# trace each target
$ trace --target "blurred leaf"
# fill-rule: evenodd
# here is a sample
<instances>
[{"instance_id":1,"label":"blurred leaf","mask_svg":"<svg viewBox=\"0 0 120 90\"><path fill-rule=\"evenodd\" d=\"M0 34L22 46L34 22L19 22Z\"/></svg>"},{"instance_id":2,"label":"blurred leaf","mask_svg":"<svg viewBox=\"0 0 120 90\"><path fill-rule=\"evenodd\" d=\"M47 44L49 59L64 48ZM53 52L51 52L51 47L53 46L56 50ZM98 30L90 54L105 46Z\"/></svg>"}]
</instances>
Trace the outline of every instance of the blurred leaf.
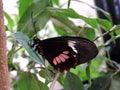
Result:
<instances>
[{"instance_id":1,"label":"blurred leaf","mask_svg":"<svg viewBox=\"0 0 120 90\"><path fill-rule=\"evenodd\" d=\"M64 83L64 78L65 80L64 73L61 73L58 79L59 82L62 86Z\"/></svg>"},{"instance_id":2,"label":"blurred leaf","mask_svg":"<svg viewBox=\"0 0 120 90\"><path fill-rule=\"evenodd\" d=\"M44 78L46 78L46 74L45 70L40 70L39 73L40 76Z\"/></svg>"},{"instance_id":3,"label":"blurred leaf","mask_svg":"<svg viewBox=\"0 0 120 90\"><path fill-rule=\"evenodd\" d=\"M117 30L115 31L117 35L120 35L120 30Z\"/></svg>"},{"instance_id":4,"label":"blurred leaf","mask_svg":"<svg viewBox=\"0 0 120 90\"><path fill-rule=\"evenodd\" d=\"M104 75L106 76L102 76L97 78L93 80L92 85L88 90L109 90L111 83L111 75Z\"/></svg>"},{"instance_id":5,"label":"blurred leaf","mask_svg":"<svg viewBox=\"0 0 120 90\"><path fill-rule=\"evenodd\" d=\"M39 75L47 80L50 80L52 76L53 77L54 77L53 73L48 70L46 72L45 68L44 70L40 70Z\"/></svg>"},{"instance_id":6,"label":"blurred leaf","mask_svg":"<svg viewBox=\"0 0 120 90\"><path fill-rule=\"evenodd\" d=\"M68 72L65 79L64 84L64 90L85 90L82 82L79 77L74 74L70 72Z\"/></svg>"},{"instance_id":7,"label":"blurred leaf","mask_svg":"<svg viewBox=\"0 0 120 90\"><path fill-rule=\"evenodd\" d=\"M103 72L99 70L100 67L104 59L103 58L99 60L95 58L92 60L92 63L90 67L90 72L91 76L90 74L91 78L95 78L101 75L102 73ZM86 70L87 64L86 63L81 65L80 65L75 68L76 69L71 69L70 71L78 76L84 81L88 80L88 78L86 74Z\"/></svg>"},{"instance_id":8,"label":"blurred leaf","mask_svg":"<svg viewBox=\"0 0 120 90\"><path fill-rule=\"evenodd\" d=\"M41 57L37 55L31 48L28 44L30 40L26 35L20 32L16 33L13 35L16 40L24 47L29 54L32 60L42 65L44 65L44 61L43 63L42 59L39 58Z\"/></svg>"},{"instance_id":9,"label":"blurred leaf","mask_svg":"<svg viewBox=\"0 0 120 90\"><path fill-rule=\"evenodd\" d=\"M55 3L58 7L60 3L59 4L59 0L52 0L54 4Z\"/></svg>"},{"instance_id":10,"label":"blurred leaf","mask_svg":"<svg viewBox=\"0 0 120 90\"><path fill-rule=\"evenodd\" d=\"M49 80L51 78L48 78L47 74L48 73L49 73L50 76L49 77L54 77L55 73L54 73L51 71L47 72L46 74L46 71L44 70L40 70L39 75L44 78L48 81L48 79L50 82L51 80ZM64 80L64 73L61 73L58 79L58 80L63 86Z\"/></svg>"},{"instance_id":11,"label":"blurred leaf","mask_svg":"<svg viewBox=\"0 0 120 90\"><path fill-rule=\"evenodd\" d=\"M63 28L58 26L59 25L57 25L53 23L54 27L58 34L59 35L63 36L68 35L70 34L66 32L68 31L67 30L63 30Z\"/></svg>"},{"instance_id":12,"label":"blurred leaf","mask_svg":"<svg viewBox=\"0 0 120 90\"><path fill-rule=\"evenodd\" d=\"M14 23L13 19L5 12L4 11L4 15L8 22L7 24L7 28L12 32L13 31Z\"/></svg>"},{"instance_id":13,"label":"blurred leaf","mask_svg":"<svg viewBox=\"0 0 120 90\"><path fill-rule=\"evenodd\" d=\"M99 51L105 47L104 43L103 45L97 46L97 47Z\"/></svg>"},{"instance_id":14,"label":"blurred leaf","mask_svg":"<svg viewBox=\"0 0 120 90\"><path fill-rule=\"evenodd\" d=\"M35 31L36 28L37 31L43 28L49 19L50 17L49 18L49 14L50 13L46 12L45 8L49 6L49 0L39 0L41 1L37 1L33 3L33 4L28 7L26 11L21 18L18 24L17 30L21 32L25 33L30 37L34 35ZM35 28L34 30L33 24L35 21ZM32 17L34 21L33 23L32 21Z\"/></svg>"},{"instance_id":15,"label":"blurred leaf","mask_svg":"<svg viewBox=\"0 0 120 90\"><path fill-rule=\"evenodd\" d=\"M120 89L120 73L116 74L118 75L113 76L111 85L109 90L116 90Z\"/></svg>"},{"instance_id":16,"label":"blurred leaf","mask_svg":"<svg viewBox=\"0 0 120 90\"><path fill-rule=\"evenodd\" d=\"M71 68L70 71L71 72L75 74L80 77L81 77L81 75L84 75L83 72L84 72L86 68L85 64L81 65L79 65L74 68ZM85 78L86 78L86 74L85 74ZM83 78L82 79L83 81ZM81 74L81 73L82 73L82 74Z\"/></svg>"},{"instance_id":17,"label":"blurred leaf","mask_svg":"<svg viewBox=\"0 0 120 90\"><path fill-rule=\"evenodd\" d=\"M93 40L95 37L95 30L93 28L87 27L79 27L80 29L79 36L80 36L90 39L88 40Z\"/></svg>"},{"instance_id":18,"label":"blurred leaf","mask_svg":"<svg viewBox=\"0 0 120 90\"><path fill-rule=\"evenodd\" d=\"M92 61L92 63L90 67L90 70L91 78L95 78L101 75L102 73L103 72L99 70L101 65L102 63L103 65L103 59L97 60L99 59L94 58Z\"/></svg>"},{"instance_id":19,"label":"blurred leaf","mask_svg":"<svg viewBox=\"0 0 120 90\"><path fill-rule=\"evenodd\" d=\"M40 81L38 79L35 74L34 74L27 72L23 72L25 73L21 73L23 74L21 75L19 80L17 84L18 90L48 90L48 89L47 85L46 85Z\"/></svg>"},{"instance_id":20,"label":"blurred leaf","mask_svg":"<svg viewBox=\"0 0 120 90\"><path fill-rule=\"evenodd\" d=\"M12 61L15 53L16 51L15 46L16 48L15 43L13 43L13 44L10 51L8 52L7 56L9 61Z\"/></svg>"},{"instance_id":21,"label":"blurred leaf","mask_svg":"<svg viewBox=\"0 0 120 90\"><path fill-rule=\"evenodd\" d=\"M115 33L118 35L120 35L120 25L116 25L116 29L118 30L115 30Z\"/></svg>"},{"instance_id":22,"label":"blurred leaf","mask_svg":"<svg viewBox=\"0 0 120 90\"><path fill-rule=\"evenodd\" d=\"M76 25L75 27L75 24L67 18L65 17L57 16L53 16L54 19L52 21L56 27L56 28L60 28L56 30L59 32L61 31L59 30L61 30L68 35L76 35L77 32L78 34L79 29Z\"/></svg>"},{"instance_id":23,"label":"blurred leaf","mask_svg":"<svg viewBox=\"0 0 120 90\"><path fill-rule=\"evenodd\" d=\"M98 18L96 19L98 23L102 26L103 29L107 31L111 29L112 27L112 23L110 21L103 19Z\"/></svg>"},{"instance_id":24,"label":"blurred leaf","mask_svg":"<svg viewBox=\"0 0 120 90\"><path fill-rule=\"evenodd\" d=\"M41 28L45 28L44 27L50 18L50 14L46 11L43 12L39 15L38 16L35 24L35 28L38 30L43 29Z\"/></svg>"},{"instance_id":25,"label":"blurred leaf","mask_svg":"<svg viewBox=\"0 0 120 90\"><path fill-rule=\"evenodd\" d=\"M18 63L13 62L10 60L8 60L8 63L9 71L18 70Z\"/></svg>"},{"instance_id":26,"label":"blurred leaf","mask_svg":"<svg viewBox=\"0 0 120 90\"><path fill-rule=\"evenodd\" d=\"M91 28L85 28L85 30L83 30L87 33L84 34L86 38L90 39L88 40L93 40L95 37L95 30Z\"/></svg>"},{"instance_id":27,"label":"blurred leaf","mask_svg":"<svg viewBox=\"0 0 120 90\"><path fill-rule=\"evenodd\" d=\"M19 13L20 17L23 15L26 10L33 2L33 0L19 0Z\"/></svg>"},{"instance_id":28,"label":"blurred leaf","mask_svg":"<svg viewBox=\"0 0 120 90\"><path fill-rule=\"evenodd\" d=\"M46 9L53 15L51 16L59 16L68 18L69 17L78 19L78 18L83 20L93 28L95 29L99 29L97 24L97 20L92 18L90 18L80 15L72 9L71 8L67 9L61 9L49 7L49 8Z\"/></svg>"}]
</instances>

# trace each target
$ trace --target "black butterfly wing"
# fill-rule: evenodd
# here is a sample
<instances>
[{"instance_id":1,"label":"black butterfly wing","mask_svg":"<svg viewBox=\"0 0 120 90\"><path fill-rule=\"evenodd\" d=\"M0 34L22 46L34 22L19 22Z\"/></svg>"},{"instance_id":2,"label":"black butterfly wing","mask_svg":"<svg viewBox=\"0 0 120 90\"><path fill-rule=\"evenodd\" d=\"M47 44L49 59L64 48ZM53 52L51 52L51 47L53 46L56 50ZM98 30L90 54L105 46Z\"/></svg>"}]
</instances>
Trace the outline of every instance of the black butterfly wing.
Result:
<instances>
[{"instance_id":1,"label":"black butterfly wing","mask_svg":"<svg viewBox=\"0 0 120 90\"><path fill-rule=\"evenodd\" d=\"M44 54L45 57L54 68L62 72L66 70L68 71L69 69L73 67L73 68L77 65L88 61L95 57L98 53L98 49L97 49L95 44L89 40L84 38L78 37L55 37L57 38L52 38L44 40L42 40L42 44L41 44ZM60 58L62 57L63 59Z\"/></svg>"}]
</instances>

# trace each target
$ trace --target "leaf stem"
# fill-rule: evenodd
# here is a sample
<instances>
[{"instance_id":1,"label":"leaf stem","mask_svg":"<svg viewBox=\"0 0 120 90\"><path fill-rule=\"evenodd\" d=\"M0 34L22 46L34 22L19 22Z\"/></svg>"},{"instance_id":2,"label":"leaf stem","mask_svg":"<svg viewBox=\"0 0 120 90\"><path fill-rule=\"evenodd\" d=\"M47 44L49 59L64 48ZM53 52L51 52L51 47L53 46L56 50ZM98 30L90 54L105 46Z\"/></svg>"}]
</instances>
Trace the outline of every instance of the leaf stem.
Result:
<instances>
[{"instance_id":1,"label":"leaf stem","mask_svg":"<svg viewBox=\"0 0 120 90\"><path fill-rule=\"evenodd\" d=\"M89 60L88 65L86 69L86 70L87 78L88 76L89 87L91 86L91 79L90 70L91 60L90 62Z\"/></svg>"}]
</instances>

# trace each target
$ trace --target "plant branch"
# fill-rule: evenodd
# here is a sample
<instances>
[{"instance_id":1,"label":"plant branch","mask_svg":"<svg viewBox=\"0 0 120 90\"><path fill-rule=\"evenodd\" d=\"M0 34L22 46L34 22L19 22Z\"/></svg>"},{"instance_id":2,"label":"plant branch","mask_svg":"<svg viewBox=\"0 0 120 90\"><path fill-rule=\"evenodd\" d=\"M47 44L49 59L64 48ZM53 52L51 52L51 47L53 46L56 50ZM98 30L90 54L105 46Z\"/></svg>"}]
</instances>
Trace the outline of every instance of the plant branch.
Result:
<instances>
[{"instance_id":1,"label":"plant branch","mask_svg":"<svg viewBox=\"0 0 120 90\"><path fill-rule=\"evenodd\" d=\"M120 30L120 25L116 25L114 26L108 31L99 36L98 36L92 41L95 41L101 37L102 37L108 34L117 30Z\"/></svg>"}]
</instances>

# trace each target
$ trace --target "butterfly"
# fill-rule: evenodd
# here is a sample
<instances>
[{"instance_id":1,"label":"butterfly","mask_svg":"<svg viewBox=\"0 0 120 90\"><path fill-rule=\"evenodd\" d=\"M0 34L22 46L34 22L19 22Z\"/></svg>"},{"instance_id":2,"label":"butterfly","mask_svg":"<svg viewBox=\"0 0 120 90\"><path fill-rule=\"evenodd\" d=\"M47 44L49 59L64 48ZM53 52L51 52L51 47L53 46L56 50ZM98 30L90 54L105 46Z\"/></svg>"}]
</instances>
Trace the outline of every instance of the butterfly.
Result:
<instances>
[{"instance_id":1,"label":"butterfly","mask_svg":"<svg viewBox=\"0 0 120 90\"><path fill-rule=\"evenodd\" d=\"M98 50L95 44L91 41L85 38L80 37L66 36L61 37L57 37L41 40L36 36L32 39L34 40L29 44L31 48L32 48L39 54L40 54L45 57L52 66L56 69L61 72L68 71L72 68L74 68L78 65L89 61L94 58L98 54Z\"/></svg>"}]
</instances>

